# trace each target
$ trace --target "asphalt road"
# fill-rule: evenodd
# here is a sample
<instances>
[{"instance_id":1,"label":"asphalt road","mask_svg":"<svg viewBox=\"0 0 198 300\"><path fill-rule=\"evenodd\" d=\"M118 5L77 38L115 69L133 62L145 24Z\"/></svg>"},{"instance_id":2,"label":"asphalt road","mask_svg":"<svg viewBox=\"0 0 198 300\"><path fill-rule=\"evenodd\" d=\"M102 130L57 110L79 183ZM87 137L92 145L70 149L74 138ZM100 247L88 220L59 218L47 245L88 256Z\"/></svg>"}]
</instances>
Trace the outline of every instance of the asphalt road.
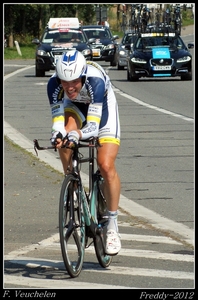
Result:
<instances>
[{"instance_id":1,"label":"asphalt road","mask_svg":"<svg viewBox=\"0 0 198 300\"><path fill-rule=\"evenodd\" d=\"M5 281L4 288L36 288L49 288L53 285L60 288L65 283L65 288L68 288L67 282L68 276L64 271L57 234L58 230L58 209L59 191L62 181L62 174L60 168L56 171L46 163L41 161L28 151L21 150L19 146L14 145L4 137L4 229ZM112 265L112 271L109 271L109 275L101 273L93 252L87 254L84 270L81 277L74 281L70 281L70 288L81 288L88 281L93 288L101 288L108 285L112 288L140 287L147 288L168 288L172 287L183 288L193 288L193 248L187 243L182 243L173 236L167 236L167 232L157 229L146 223L143 219L128 215L120 208L119 224L123 224L120 230L123 235L123 253L115 258ZM22 68L26 65L34 65L34 60L26 61L6 61L5 74L18 70L20 63ZM13 112L17 109L26 110L22 101L17 105L7 103L9 113L8 118L15 116ZM141 268L146 272L146 267L149 271L156 269L158 276L141 274L134 266ZM150 257L146 258L144 250L152 252L154 256L161 255L164 259L154 260ZM127 278L119 267L123 267L126 273L133 269L135 276L131 273ZM179 261L171 261L169 254L178 254ZM60 160L53 154L52 160L60 167ZM33 149L33 142L31 146L24 141L24 148ZM12 132L14 141L21 138L16 131L16 135ZM129 260L125 253L125 249L131 249ZM23 132L23 120L17 120L20 124ZM46 128L43 128L43 136L48 132ZM99 270L98 274L93 273L93 269ZM39 158L43 159L43 154L39 153ZM48 263L48 268L41 266ZM17 94L23 92L16 90ZM137 250L138 255L132 251ZM20 117L24 118L22 112ZM122 203L126 204L124 198ZM102 284L98 287L96 283ZM177 269L178 273L173 274ZM36 129L32 128L32 133ZM126 269L130 266L131 270ZM139 242L136 237L140 238Z\"/></svg>"}]
</instances>

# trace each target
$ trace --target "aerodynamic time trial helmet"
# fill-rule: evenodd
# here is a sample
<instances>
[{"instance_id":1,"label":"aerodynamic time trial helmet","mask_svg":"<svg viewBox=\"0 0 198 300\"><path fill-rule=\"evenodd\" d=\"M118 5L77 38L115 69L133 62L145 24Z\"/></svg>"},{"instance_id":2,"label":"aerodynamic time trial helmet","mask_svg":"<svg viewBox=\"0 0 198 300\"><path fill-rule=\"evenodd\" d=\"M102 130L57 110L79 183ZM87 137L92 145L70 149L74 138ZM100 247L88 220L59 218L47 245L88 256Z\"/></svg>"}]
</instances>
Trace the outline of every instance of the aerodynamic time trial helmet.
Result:
<instances>
[{"instance_id":1,"label":"aerodynamic time trial helmet","mask_svg":"<svg viewBox=\"0 0 198 300\"><path fill-rule=\"evenodd\" d=\"M81 78L86 76L87 69L87 65L86 60L83 54L80 52L76 50L70 50L65 53L57 60L56 67L56 73L58 78L65 81L70 81L74 80L78 78Z\"/></svg>"}]
</instances>

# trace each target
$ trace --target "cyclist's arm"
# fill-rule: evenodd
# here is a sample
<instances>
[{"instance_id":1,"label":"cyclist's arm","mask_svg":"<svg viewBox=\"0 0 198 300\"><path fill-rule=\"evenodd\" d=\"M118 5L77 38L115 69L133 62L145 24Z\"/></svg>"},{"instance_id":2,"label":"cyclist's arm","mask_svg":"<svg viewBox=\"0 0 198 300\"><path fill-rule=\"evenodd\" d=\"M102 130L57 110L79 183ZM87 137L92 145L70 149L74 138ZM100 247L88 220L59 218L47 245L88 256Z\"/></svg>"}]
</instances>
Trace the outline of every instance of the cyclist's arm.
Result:
<instances>
[{"instance_id":1,"label":"cyclist's arm","mask_svg":"<svg viewBox=\"0 0 198 300\"><path fill-rule=\"evenodd\" d=\"M89 106L87 116L87 123L80 131L81 140L82 139L87 139L91 137L92 136L98 136L99 126L101 118L102 110L102 103L98 103L94 104L89 104Z\"/></svg>"},{"instance_id":2,"label":"cyclist's arm","mask_svg":"<svg viewBox=\"0 0 198 300\"><path fill-rule=\"evenodd\" d=\"M52 118L52 133L57 132L61 132L64 138L66 135L65 124L64 105L62 100L64 93L62 86L58 83L56 78L57 77L53 76L49 79L47 86L47 90L48 98L50 103Z\"/></svg>"},{"instance_id":3,"label":"cyclist's arm","mask_svg":"<svg viewBox=\"0 0 198 300\"><path fill-rule=\"evenodd\" d=\"M103 102L106 101L107 97L107 93L105 91L105 83L103 79L95 77L91 77L90 79L89 77L89 82L87 85L88 90L90 95L91 95L91 102L89 105L86 121L87 121L86 125L80 130L80 138L83 139L87 139L91 137L92 136L98 136L99 127L102 114Z\"/></svg>"}]
</instances>

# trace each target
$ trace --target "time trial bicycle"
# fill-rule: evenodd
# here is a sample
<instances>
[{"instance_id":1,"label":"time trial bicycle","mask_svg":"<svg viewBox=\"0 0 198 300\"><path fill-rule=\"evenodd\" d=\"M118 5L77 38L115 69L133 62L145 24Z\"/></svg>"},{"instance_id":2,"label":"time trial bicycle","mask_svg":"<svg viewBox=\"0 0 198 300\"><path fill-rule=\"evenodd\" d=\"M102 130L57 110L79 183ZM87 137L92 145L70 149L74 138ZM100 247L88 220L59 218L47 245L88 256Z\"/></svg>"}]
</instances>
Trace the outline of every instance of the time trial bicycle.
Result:
<instances>
[{"instance_id":1,"label":"time trial bicycle","mask_svg":"<svg viewBox=\"0 0 198 300\"><path fill-rule=\"evenodd\" d=\"M59 231L61 251L65 267L69 275L73 278L79 276L83 266L85 251L91 244L93 244L98 262L103 268L107 268L111 264L113 257L105 253L105 247L106 237L108 218L106 202L103 192L103 188L104 180L101 175L97 165L96 159L97 147L101 147L97 137L93 137L87 140L81 140L70 149L72 150L70 169L64 178L61 188L59 202ZM81 167L83 163L88 163L89 170L88 179L89 177L88 187L84 186L81 174ZM54 149L56 152L56 147L54 146L41 147L37 139L34 139L34 148L38 156L37 150L41 150ZM89 148L89 153L86 157L80 152L80 148ZM67 144L62 147L68 147Z\"/></svg>"}]
</instances>

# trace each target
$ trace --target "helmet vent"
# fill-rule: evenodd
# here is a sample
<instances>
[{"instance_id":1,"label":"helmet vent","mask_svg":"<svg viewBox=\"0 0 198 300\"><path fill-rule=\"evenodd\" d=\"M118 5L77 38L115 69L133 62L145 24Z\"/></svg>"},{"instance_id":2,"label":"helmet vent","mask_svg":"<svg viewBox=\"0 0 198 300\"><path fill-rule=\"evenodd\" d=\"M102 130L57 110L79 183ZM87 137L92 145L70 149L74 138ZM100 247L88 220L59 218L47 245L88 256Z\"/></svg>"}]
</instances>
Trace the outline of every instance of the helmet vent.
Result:
<instances>
[{"instance_id":1,"label":"helmet vent","mask_svg":"<svg viewBox=\"0 0 198 300\"><path fill-rule=\"evenodd\" d=\"M58 76L61 80L68 81L77 80L75 79L80 78L83 76L87 77L86 76L87 71L86 62L84 55L76 50L72 50L68 51L62 55L62 59L58 59L56 66L56 72Z\"/></svg>"}]
</instances>

